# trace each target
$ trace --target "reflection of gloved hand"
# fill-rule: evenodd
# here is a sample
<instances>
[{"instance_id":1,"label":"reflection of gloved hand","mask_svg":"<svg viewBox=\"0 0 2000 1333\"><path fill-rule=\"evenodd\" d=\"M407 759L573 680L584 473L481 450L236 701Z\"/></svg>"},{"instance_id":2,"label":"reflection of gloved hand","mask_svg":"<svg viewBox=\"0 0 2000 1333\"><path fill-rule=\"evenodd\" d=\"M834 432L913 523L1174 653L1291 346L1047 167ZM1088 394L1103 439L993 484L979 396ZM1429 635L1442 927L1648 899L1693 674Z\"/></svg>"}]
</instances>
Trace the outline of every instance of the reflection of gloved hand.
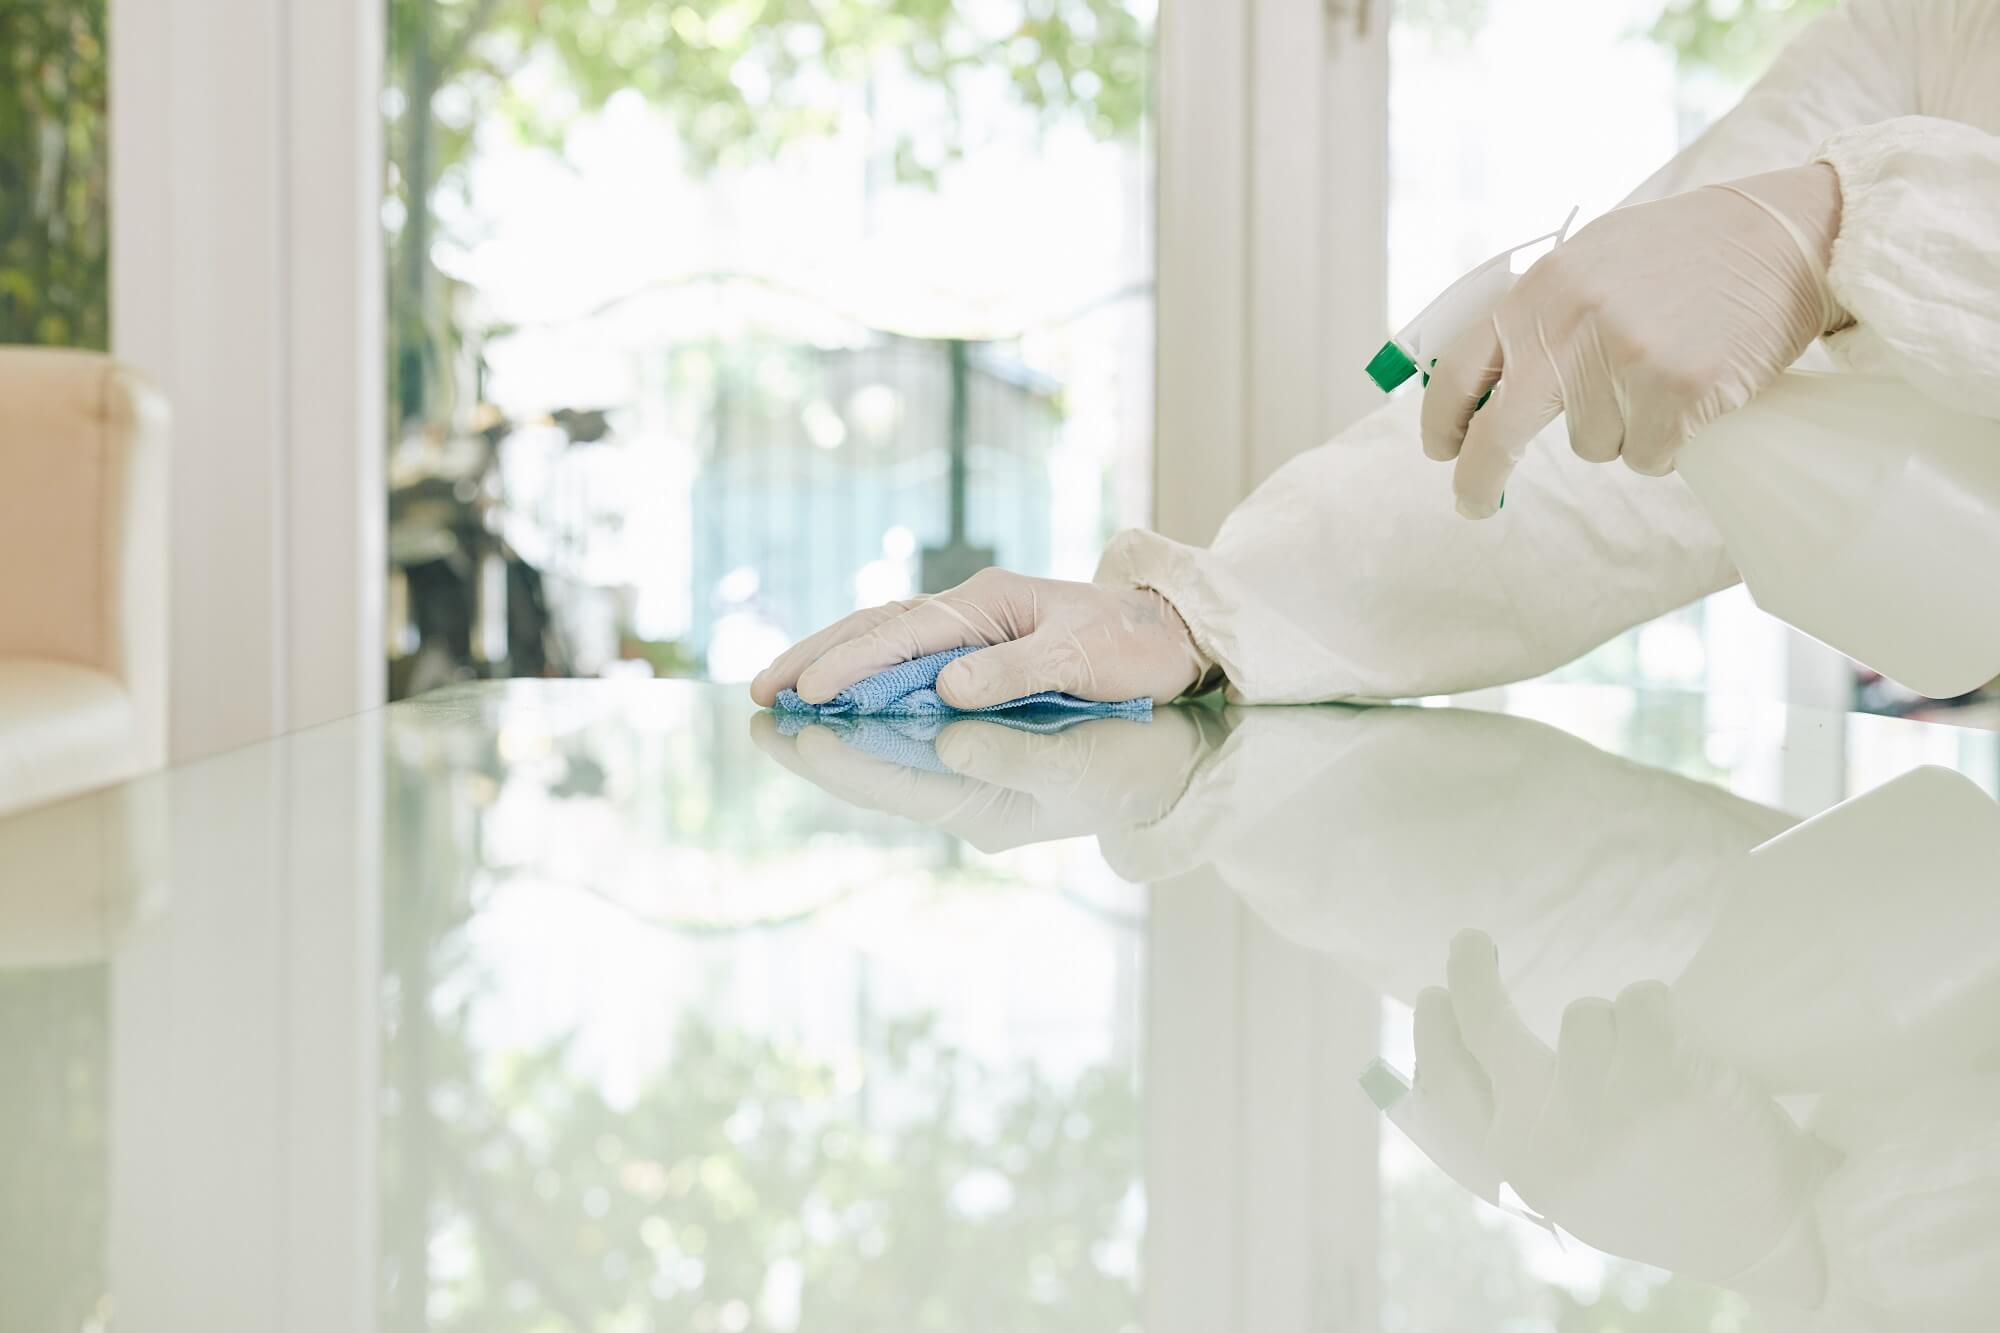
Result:
<instances>
[{"instance_id":1,"label":"reflection of gloved hand","mask_svg":"<svg viewBox=\"0 0 2000 1333\"><path fill-rule=\"evenodd\" d=\"M1488 1179L1508 1181L1526 1203L1592 1246L1795 1307L1816 1305L1826 1282L1812 1202L1830 1155L1752 1082L1682 1045L1666 986L1651 981L1630 986L1616 1000L1580 999L1567 1009L1555 1053L1525 1027L1501 985L1496 949L1484 933L1466 930L1452 942L1447 989L1425 990L1416 1005L1416 1096L1426 1100L1426 1123L1458 1128L1444 1164L1463 1180L1467 1160L1483 1142Z\"/></svg>"},{"instance_id":2,"label":"reflection of gloved hand","mask_svg":"<svg viewBox=\"0 0 2000 1333\"><path fill-rule=\"evenodd\" d=\"M938 826L986 852L1133 827L1155 821L1179 799L1192 770L1209 750L1208 729L1221 726L1218 713L1204 707L1156 709L1150 721L1115 718L1090 718L1053 733L1028 732L985 718L962 718L945 725L933 743L938 760L953 772L939 773L902 766L848 745L833 726L808 725L789 738L771 713L754 713L751 722L754 742L781 764L848 802Z\"/></svg>"},{"instance_id":3,"label":"reflection of gloved hand","mask_svg":"<svg viewBox=\"0 0 2000 1333\"><path fill-rule=\"evenodd\" d=\"M1113 702L1149 697L1164 703L1186 692L1208 669L1178 613L1156 591L1103 589L1092 584L1029 577L989 568L946 593L855 613L788 649L752 681L752 698L768 708L782 690L793 687L808 704L824 703L849 685L905 661L960 647L988 648L953 662L940 674L936 689L945 702L961 710L987 707L1043 691L1064 692L1087 700Z\"/></svg>"},{"instance_id":4,"label":"reflection of gloved hand","mask_svg":"<svg viewBox=\"0 0 2000 1333\"><path fill-rule=\"evenodd\" d=\"M1818 337L1848 320L1830 295L1825 276L1840 218L1840 186L1831 166L1817 164L1744 179L1614 211L1592 223L1531 267L1488 322L1464 333L1435 364L1423 403L1422 434L1426 454L1437 460L1458 459L1454 485L1461 513L1477 518L1496 513L1508 477L1537 432L1566 412L1571 446L1584 459L1601 462L1620 457L1641 474L1670 473L1680 446L1709 420L1747 404Z\"/></svg>"}]
</instances>

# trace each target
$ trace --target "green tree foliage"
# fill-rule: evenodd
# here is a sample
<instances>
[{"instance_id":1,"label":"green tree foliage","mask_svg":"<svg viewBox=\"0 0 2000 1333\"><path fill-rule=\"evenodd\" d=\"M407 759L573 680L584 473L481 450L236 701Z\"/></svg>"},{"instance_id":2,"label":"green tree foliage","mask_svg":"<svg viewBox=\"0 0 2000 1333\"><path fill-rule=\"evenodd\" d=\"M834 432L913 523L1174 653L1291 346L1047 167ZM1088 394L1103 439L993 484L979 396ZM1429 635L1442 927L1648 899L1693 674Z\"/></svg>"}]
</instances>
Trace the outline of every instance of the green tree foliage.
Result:
<instances>
[{"instance_id":1,"label":"green tree foliage","mask_svg":"<svg viewBox=\"0 0 2000 1333\"><path fill-rule=\"evenodd\" d=\"M440 194L464 190L464 168L480 126L500 122L528 141L559 149L569 127L621 91L634 91L668 114L696 170L771 160L789 145L839 130L856 91L891 73L913 76L937 95L940 114L921 128L882 145L904 180L926 181L975 144L963 102L976 83L997 81L1045 121L1079 123L1106 140L1137 134L1147 103L1149 24L1126 0L1016 0L999 6L968 0L390 0L390 76L399 108L391 121L389 190L393 228L392 300L398 348L390 370L401 420L430 420L444 400L439 368L456 342L449 292L429 263Z\"/></svg>"},{"instance_id":2,"label":"green tree foliage","mask_svg":"<svg viewBox=\"0 0 2000 1333\"><path fill-rule=\"evenodd\" d=\"M386 1255L392 1309L435 1329L731 1328L766 1327L770 1292L786 1286L802 1327L836 1330L1006 1328L1101 1330L1131 1325L1138 1299L1131 1275L1105 1271L1098 1255L1129 1226L1125 1210L1141 1176L1138 1101L1129 1079L1107 1069L1088 1072L1072 1086L1054 1086L1030 1072L992 1070L937 1039L925 1022L893 1025L869 1051L858 1088L827 1064L781 1042L688 1019L667 1058L629 1107L611 1105L590 1079L575 1074L567 1043L491 1058L468 1044L465 1006L432 1016L422 1085L401 1088L385 1130L385 1214L428 1219L427 1234ZM421 1164L403 1156L408 1116L424 1116ZM409 1067L392 1043L390 1066Z\"/></svg>"},{"instance_id":3,"label":"green tree foliage","mask_svg":"<svg viewBox=\"0 0 2000 1333\"><path fill-rule=\"evenodd\" d=\"M108 266L106 114L105 0L0 0L0 343L34 343L103 349L108 343Z\"/></svg>"},{"instance_id":4,"label":"green tree foliage","mask_svg":"<svg viewBox=\"0 0 2000 1333\"><path fill-rule=\"evenodd\" d=\"M1396 21L1400 25L1427 33L1433 37L1464 41L1474 36L1483 28L1488 16L1488 0L1396 0Z\"/></svg>"},{"instance_id":5,"label":"green tree foliage","mask_svg":"<svg viewBox=\"0 0 2000 1333\"><path fill-rule=\"evenodd\" d=\"M1708 71L1741 83L1757 76L1805 21L1833 7L1839 0L1664 0L1659 16L1645 36L1673 52L1684 69ZM1395 0L1397 23L1439 37L1463 41L1476 37L1488 18L1490 0Z\"/></svg>"},{"instance_id":6,"label":"green tree foliage","mask_svg":"<svg viewBox=\"0 0 2000 1333\"><path fill-rule=\"evenodd\" d=\"M1684 67L1708 70L1735 81L1746 81L1758 75L1806 20L1833 7L1837 0L1669 0L1648 36L1674 51Z\"/></svg>"},{"instance_id":7,"label":"green tree foliage","mask_svg":"<svg viewBox=\"0 0 2000 1333\"><path fill-rule=\"evenodd\" d=\"M1140 20L1119 0L1084 0L1023 6L1003 24L983 26L969 15L981 6L948 0L601 0L510 11L478 72L498 83L522 52L538 50L557 58L577 101L553 110L544 102L502 99L513 125L555 146L572 112L597 108L614 93L633 89L668 111L697 165L738 164L774 157L792 142L840 128L839 89L863 85L897 63L938 90L949 114L934 142L909 147L900 160L915 163L924 151L929 170L966 148L960 95L972 80L1003 77L1022 103L1052 118L1078 117L1105 139L1134 133L1143 114L1147 40Z\"/></svg>"}]
</instances>

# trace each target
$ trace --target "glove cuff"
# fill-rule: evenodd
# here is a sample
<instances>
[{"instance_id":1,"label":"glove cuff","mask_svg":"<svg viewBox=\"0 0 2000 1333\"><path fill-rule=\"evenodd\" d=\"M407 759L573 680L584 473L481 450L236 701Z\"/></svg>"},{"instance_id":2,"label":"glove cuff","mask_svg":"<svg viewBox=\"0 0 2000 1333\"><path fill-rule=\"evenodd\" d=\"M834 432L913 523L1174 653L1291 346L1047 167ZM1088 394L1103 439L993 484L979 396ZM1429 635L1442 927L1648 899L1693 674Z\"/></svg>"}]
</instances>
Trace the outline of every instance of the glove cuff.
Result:
<instances>
[{"instance_id":1,"label":"glove cuff","mask_svg":"<svg viewBox=\"0 0 2000 1333\"><path fill-rule=\"evenodd\" d=\"M1812 272L1821 304L1820 334L1828 333L1852 323L1853 319L1834 294L1830 280L1831 249L1839 231L1840 185L1837 173L1827 164L1815 163L1795 171L1817 172L1824 170L1827 176L1826 185L1833 199L1832 214L1825 228L1814 228L1812 232L1787 210L1751 189L1743 188L1746 183L1770 181L1773 189L1780 188L1773 178L1791 177L1791 172L1772 173L1768 176L1752 177L1746 182L1723 182L1712 187L1735 195L1755 206L1783 228ZM1788 183L1782 187L1785 191L1799 190L1802 204L1812 191Z\"/></svg>"}]
</instances>

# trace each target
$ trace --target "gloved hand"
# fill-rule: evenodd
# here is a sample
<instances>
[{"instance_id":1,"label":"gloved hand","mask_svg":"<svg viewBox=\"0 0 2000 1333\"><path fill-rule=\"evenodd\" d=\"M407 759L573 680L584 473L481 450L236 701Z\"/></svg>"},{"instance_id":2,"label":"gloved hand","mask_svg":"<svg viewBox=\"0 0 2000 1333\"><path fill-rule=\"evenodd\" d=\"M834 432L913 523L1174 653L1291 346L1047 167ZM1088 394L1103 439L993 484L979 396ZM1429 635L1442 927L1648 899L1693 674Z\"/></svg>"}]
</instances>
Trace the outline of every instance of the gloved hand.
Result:
<instances>
[{"instance_id":1,"label":"gloved hand","mask_svg":"<svg viewBox=\"0 0 2000 1333\"><path fill-rule=\"evenodd\" d=\"M1032 733L985 718L962 718L943 726L932 745L937 758L954 772L938 773L902 766L848 744L835 727L810 724L788 737L774 715L762 711L751 716L753 742L779 763L849 803L937 826L986 852L1151 824L1168 812L1186 789L1191 771L1211 749L1209 730L1221 725L1213 710L1198 707L1157 709L1150 720L1097 718L1079 721L1055 733Z\"/></svg>"},{"instance_id":2,"label":"gloved hand","mask_svg":"<svg viewBox=\"0 0 2000 1333\"><path fill-rule=\"evenodd\" d=\"M1566 414L1571 448L1587 461L1606 462L1619 457L1642 475L1669 474L1681 445L1710 420L1744 405L1795 361L1818 336L1849 322L1827 287L1826 271L1840 222L1841 188L1831 166L1816 164L1747 178L1613 211L1593 222L1528 269L1488 322L1466 332L1437 360L1425 392L1421 428L1425 453L1438 461L1458 460L1453 484L1460 513L1479 519L1497 513L1508 477L1537 433L1559 414Z\"/></svg>"},{"instance_id":3,"label":"gloved hand","mask_svg":"<svg viewBox=\"0 0 2000 1333\"><path fill-rule=\"evenodd\" d=\"M1147 697L1163 703L1184 694L1208 669L1178 613L1156 591L1103 589L1092 584L1029 577L989 568L948 592L855 613L788 649L752 681L752 698L768 708L786 688L795 688L806 703L821 704L856 682L902 662L959 647L988 648L950 663L938 677L937 692L948 704L961 709L988 707L1042 691L1060 691L1091 701L1114 702Z\"/></svg>"},{"instance_id":4,"label":"gloved hand","mask_svg":"<svg viewBox=\"0 0 2000 1333\"><path fill-rule=\"evenodd\" d=\"M1555 1052L1523 1025L1501 983L1495 946L1482 931L1464 931L1452 942L1447 989L1427 989L1416 1004L1416 1078L1411 1095L1427 1099L1422 1122L1438 1128L1440 1164L1484 1193L1491 1182L1505 1180L1532 1208L1597 1248L1788 1305L1811 1307L1825 1290L1824 1260L1813 1210L1816 1188L1833 1161L1831 1151L1805 1133L1755 1084L1682 1043L1667 987L1655 981L1632 985L1614 1002L1587 998L1568 1006Z\"/></svg>"}]
</instances>

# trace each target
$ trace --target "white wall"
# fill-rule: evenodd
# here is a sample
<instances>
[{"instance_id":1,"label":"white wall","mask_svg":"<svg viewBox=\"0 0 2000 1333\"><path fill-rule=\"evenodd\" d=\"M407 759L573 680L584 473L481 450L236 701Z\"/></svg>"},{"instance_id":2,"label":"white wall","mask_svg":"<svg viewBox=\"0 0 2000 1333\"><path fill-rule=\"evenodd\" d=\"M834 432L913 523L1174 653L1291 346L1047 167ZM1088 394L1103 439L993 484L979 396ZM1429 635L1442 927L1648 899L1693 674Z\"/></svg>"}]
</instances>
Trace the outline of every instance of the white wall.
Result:
<instances>
[{"instance_id":1,"label":"white wall","mask_svg":"<svg viewBox=\"0 0 2000 1333\"><path fill-rule=\"evenodd\" d=\"M170 747L177 760L201 755L354 712L380 701L383 683L382 290L379 229L381 5L350 0L111 0L113 350L161 383L174 407Z\"/></svg>"}]
</instances>

